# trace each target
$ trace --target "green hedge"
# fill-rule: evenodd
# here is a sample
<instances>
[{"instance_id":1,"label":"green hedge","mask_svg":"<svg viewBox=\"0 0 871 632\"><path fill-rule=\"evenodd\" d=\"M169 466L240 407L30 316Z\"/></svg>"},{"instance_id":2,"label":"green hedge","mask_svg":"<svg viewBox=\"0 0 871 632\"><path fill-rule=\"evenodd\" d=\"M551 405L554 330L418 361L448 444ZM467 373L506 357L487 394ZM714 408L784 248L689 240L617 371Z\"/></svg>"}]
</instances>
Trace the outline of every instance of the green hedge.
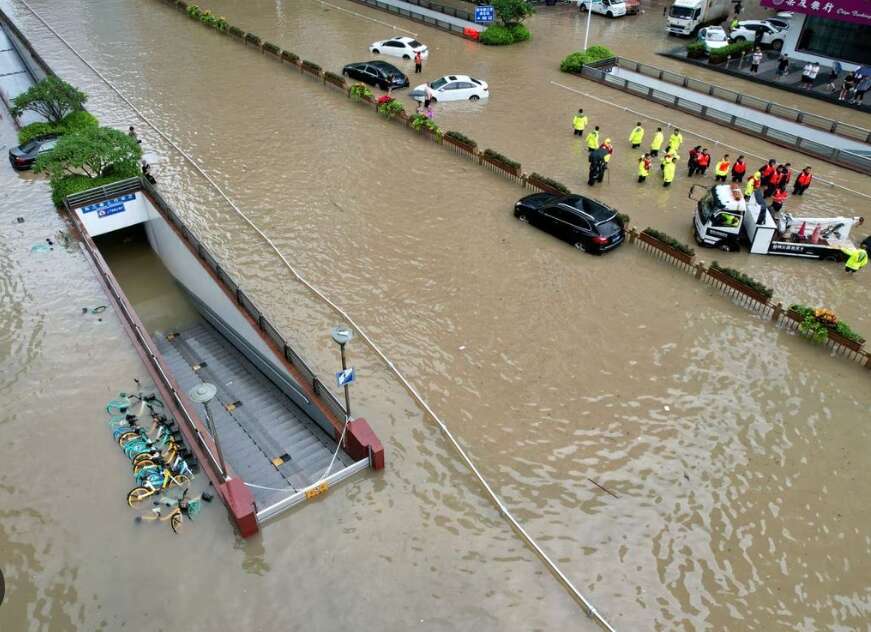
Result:
<instances>
[{"instance_id":1,"label":"green hedge","mask_svg":"<svg viewBox=\"0 0 871 632\"><path fill-rule=\"evenodd\" d=\"M628 227L631 219L629 215L627 214L621 213L617 213L617 217L623 227Z\"/></svg>"},{"instance_id":2,"label":"green hedge","mask_svg":"<svg viewBox=\"0 0 871 632\"><path fill-rule=\"evenodd\" d=\"M500 162L516 169L520 169L522 164L509 158L493 150L489 149L485 149L483 155L484 157L494 161Z\"/></svg>"},{"instance_id":3,"label":"green hedge","mask_svg":"<svg viewBox=\"0 0 871 632\"><path fill-rule=\"evenodd\" d=\"M578 51L570 54L561 61L560 70L564 72L575 73L580 73L583 65L606 59L612 58L616 56L611 50L606 47L598 45L594 45L583 51Z\"/></svg>"},{"instance_id":4,"label":"green hedge","mask_svg":"<svg viewBox=\"0 0 871 632\"><path fill-rule=\"evenodd\" d=\"M751 277L737 270L720 266L715 260L710 264L710 269L716 270L747 286L769 299L773 296L773 290Z\"/></svg>"},{"instance_id":5,"label":"green hedge","mask_svg":"<svg viewBox=\"0 0 871 632\"><path fill-rule=\"evenodd\" d=\"M42 122L32 123L20 129L18 135L20 144L24 144L35 138L52 134L63 134L89 127L97 127L99 124L96 118L87 111L82 110L68 114L58 125Z\"/></svg>"},{"instance_id":6,"label":"green hedge","mask_svg":"<svg viewBox=\"0 0 871 632\"><path fill-rule=\"evenodd\" d=\"M531 34L524 24L515 24L508 27L513 37L514 42L516 43L524 41L531 39Z\"/></svg>"},{"instance_id":7,"label":"green hedge","mask_svg":"<svg viewBox=\"0 0 871 632\"><path fill-rule=\"evenodd\" d=\"M241 38L242 38L245 34L243 30L235 26L230 25L227 30L230 34L236 37Z\"/></svg>"},{"instance_id":8,"label":"green hedge","mask_svg":"<svg viewBox=\"0 0 871 632\"><path fill-rule=\"evenodd\" d=\"M478 148L477 142L461 133L457 131L447 131L444 135L455 140L460 143L468 146L474 149Z\"/></svg>"},{"instance_id":9,"label":"green hedge","mask_svg":"<svg viewBox=\"0 0 871 632\"><path fill-rule=\"evenodd\" d=\"M527 28L522 24L514 24L510 26L506 26L494 24L487 27L479 36L479 41L484 44L497 46L504 45L508 45L528 40L531 38L531 34Z\"/></svg>"},{"instance_id":10,"label":"green hedge","mask_svg":"<svg viewBox=\"0 0 871 632\"><path fill-rule=\"evenodd\" d=\"M409 124L414 130L419 131L423 128L428 130L436 135L440 134L440 129L434 121L425 115L421 114L416 114L409 119Z\"/></svg>"},{"instance_id":11,"label":"green hedge","mask_svg":"<svg viewBox=\"0 0 871 632\"><path fill-rule=\"evenodd\" d=\"M642 232L689 256L694 256L695 252L693 248L679 241L667 234L653 228L649 227L644 229Z\"/></svg>"},{"instance_id":12,"label":"green hedge","mask_svg":"<svg viewBox=\"0 0 871 632\"><path fill-rule=\"evenodd\" d=\"M742 52L751 50L754 46L753 42L749 41L738 42L709 52L709 63L717 64L725 62L730 55L732 58L739 57Z\"/></svg>"},{"instance_id":13,"label":"green hedge","mask_svg":"<svg viewBox=\"0 0 871 632\"><path fill-rule=\"evenodd\" d=\"M703 42L694 42L687 45L686 50L688 58L696 59L705 57L707 50Z\"/></svg>"},{"instance_id":14,"label":"green hedge","mask_svg":"<svg viewBox=\"0 0 871 632\"><path fill-rule=\"evenodd\" d=\"M529 177L530 179L534 178L542 182L566 195L570 194L572 192L565 185L560 182L544 176L535 172L533 172Z\"/></svg>"},{"instance_id":15,"label":"green hedge","mask_svg":"<svg viewBox=\"0 0 871 632\"><path fill-rule=\"evenodd\" d=\"M365 97L370 99L374 96L372 90L367 86L360 83L352 85L349 89L349 96L352 100L357 101L363 100Z\"/></svg>"}]
</instances>

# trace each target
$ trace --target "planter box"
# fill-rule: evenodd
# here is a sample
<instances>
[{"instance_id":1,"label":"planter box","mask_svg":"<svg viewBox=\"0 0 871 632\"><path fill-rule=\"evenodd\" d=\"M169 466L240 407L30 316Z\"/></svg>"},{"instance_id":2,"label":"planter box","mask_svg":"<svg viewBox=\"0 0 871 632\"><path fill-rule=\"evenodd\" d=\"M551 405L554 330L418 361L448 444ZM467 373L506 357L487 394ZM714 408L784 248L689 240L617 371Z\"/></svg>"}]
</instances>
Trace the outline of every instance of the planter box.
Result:
<instances>
[{"instance_id":1,"label":"planter box","mask_svg":"<svg viewBox=\"0 0 871 632\"><path fill-rule=\"evenodd\" d=\"M688 265L692 265L694 257L674 248L668 244L659 240L647 233L641 232L638 238L664 252L670 256Z\"/></svg>"},{"instance_id":2,"label":"planter box","mask_svg":"<svg viewBox=\"0 0 871 632\"><path fill-rule=\"evenodd\" d=\"M800 324L804 322L804 317L796 311L792 310L787 310L786 316L795 322Z\"/></svg>"},{"instance_id":3,"label":"planter box","mask_svg":"<svg viewBox=\"0 0 871 632\"><path fill-rule=\"evenodd\" d=\"M330 75L324 74L324 81L343 90L347 90L348 89L343 78L337 77Z\"/></svg>"},{"instance_id":4,"label":"planter box","mask_svg":"<svg viewBox=\"0 0 871 632\"><path fill-rule=\"evenodd\" d=\"M481 156L481 160L490 164L514 176L518 177L521 175L520 168L503 162L499 160L487 157L482 154Z\"/></svg>"},{"instance_id":5,"label":"planter box","mask_svg":"<svg viewBox=\"0 0 871 632\"><path fill-rule=\"evenodd\" d=\"M768 304L768 298L764 295L752 288L736 280L730 276L715 269L708 269L707 274L712 277L755 300L763 304Z\"/></svg>"},{"instance_id":6,"label":"planter box","mask_svg":"<svg viewBox=\"0 0 871 632\"><path fill-rule=\"evenodd\" d=\"M852 350L856 352L860 352L864 344L864 339L860 342L851 340L831 329L828 333L829 340Z\"/></svg>"},{"instance_id":7,"label":"planter box","mask_svg":"<svg viewBox=\"0 0 871 632\"><path fill-rule=\"evenodd\" d=\"M527 182L534 187L546 192L552 193L556 195L565 195L566 193L554 187L543 181L538 178L533 174L527 177Z\"/></svg>"},{"instance_id":8,"label":"planter box","mask_svg":"<svg viewBox=\"0 0 871 632\"><path fill-rule=\"evenodd\" d=\"M458 140L450 136L445 135L443 138L444 141L454 146L471 154L476 154L476 147L469 145Z\"/></svg>"}]
</instances>

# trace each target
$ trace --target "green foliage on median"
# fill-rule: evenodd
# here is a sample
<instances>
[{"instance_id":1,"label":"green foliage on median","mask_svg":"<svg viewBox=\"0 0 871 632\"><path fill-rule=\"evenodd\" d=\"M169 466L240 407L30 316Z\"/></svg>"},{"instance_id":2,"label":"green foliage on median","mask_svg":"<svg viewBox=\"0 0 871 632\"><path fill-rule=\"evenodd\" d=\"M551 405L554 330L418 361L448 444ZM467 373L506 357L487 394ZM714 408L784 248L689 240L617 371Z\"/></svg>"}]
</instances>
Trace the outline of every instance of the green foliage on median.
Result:
<instances>
[{"instance_id":1,"label":"green foliage on median","mask_svg":"<svg viewBox=\"0 0 871 632\"><path fill-rule=\"evenodd\" d=\"M753 42L747 41L742 42L737 42L721 48L709 51L709 63L716 64L725 62L727 59L740 57L742 53L746 53L752 50L754 46Z\"/></svg>"},{"instance_id":2,"label":"green foliage on median","mask_svg":"<svg viewBox=\"0 0 871 632\"><path fill-rule=\"evenodd\" d=\"M521 163L513 160L491 149L485 149L483 156L489 160L501 163L514 169L519 170L521 167Z\"/></svg>"},{"instance_id":3,"label":"green foliage on median","mask_svg":"<svg viewBox=\"0 0 871 632\"><path fill-rule=\"evenodd\" d=\"M737 270L721 266L715 260L710 264L710 269L718 271L723 274L748 287L762 295L769 300L773 295L773 290L755 279Z\"/></svg>"},{"instance_id":4,"label":"green foliage on median","mask_svg":"<svg viewBox=\"0 0 871 632\"><path fill-rule=\"evenodd\" d=\"M444 134L444 136L456 141L461 144L466 146L473 150L477 149L477 142L460 132L456 131L449 131Z\"/></svg>"},{"instance_id":5,"label":"green foliage on median","mask_svg":"<svg viewBox=\"0 0 871 632\"><path fill-rule=\"evenodd\" d=\"M479 40L482 44L498 46L503 45L508 45L528 40L531 38L531 34L527 28L521 24L515 24L510 26L492 25L480 33Z\"/></svg>"},{"instance_id":6,"label":"green foliage on median","mask_svg":"<svg viewBox=\"0 0 871 632\"><path fill-rule=\"evenodd\" d=\"M99 124L96 118L92 115L84 110L69 113L59 124L54 124L43 122L38 122L32 123L20 129L18 135L19 143L23 145L33 139L49 135L61 135L92 127L97 127Z\"/></svg>"},{"instance_id":7,"label":"green foliage on median","mask_svg":"<svg viewBox=\"0 0 871 632\"><path fill-rule=\"evenodd\" d=\"M88 97L76 88L55 76L49 76L32 86L26 91L20 94L12 100L12 114L19 117L26 111L30 111L40 115L50 124L58 124L69 114L83 109Z\"/></svg>"},{"instance_id":8,"label":"green foliage on median","mask_svg":"<svg viewBox=\"0 0 871 632\"><path fill-rule=\"evenodd\" d=\"M681 242L667 234L653 228L648 227L642 231L644 233L680 252L692 257L696 254L693 248Z\"/></svg>"},{"instance_id":9,"label":"green foliage on median","mask_svg":"<svg viewBox=\"0 0 871 632\"><path fill-rule=\"evenodd\" d=\"M583 51L578 51L570 54L561 61L560 68L561 71L571 73L580 73L583 65L589 64L606 59L612 58L616 56L611 50L606 47L599 45L594 45Z\"/></svg>"}]
</instances>

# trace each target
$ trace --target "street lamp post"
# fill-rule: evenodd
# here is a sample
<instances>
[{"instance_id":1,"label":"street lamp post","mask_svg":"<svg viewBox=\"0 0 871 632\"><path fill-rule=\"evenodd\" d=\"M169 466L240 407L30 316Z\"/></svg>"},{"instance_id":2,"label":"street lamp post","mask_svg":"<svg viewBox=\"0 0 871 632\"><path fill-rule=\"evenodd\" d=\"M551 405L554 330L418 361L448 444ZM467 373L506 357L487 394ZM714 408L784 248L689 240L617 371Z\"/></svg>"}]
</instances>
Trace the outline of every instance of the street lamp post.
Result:
<instances>
[{"instance_id":1,"label":"street lamp post","mask_svg":"<svg viewBox=\"0 0 871 632\"><path fill-rule=\"evenodd\" d=\"M193 402L202 404L204 408L207 426L213 438L221 470L221 474L225 481L228 479L226 466L217 431L209 409L208 403L216 396L217 389L213 384L205 382L194 387L188 392L189 396Z\"/></svg>"},{"instance_id":2,"label":"street lamp post","mask_svg":"<svg viewBox=\"0 0 871 632\"><path fill-rule=\"evenodd\" d=\"M584 50L586 51L588 47L588 40L590 31L592 11L592 0L591 0L587 8L587 20L585 36L584 41Z\"/></svg>"},{"instance_id":3,"label":"street lamp post","mask_svg":"<svg viewBox=\"0 0 871 632\"><path fill-rule=\"evenodd\" d=\"M341 326L336 326L331 331L331 338L340 346L341 362L343 371L347 370L345 350L345 346L353 337L353 332L349 328ZM346 419L350 419L351 415L349 384L345 382L344 387Z\"/></svg>"}]
</instances>

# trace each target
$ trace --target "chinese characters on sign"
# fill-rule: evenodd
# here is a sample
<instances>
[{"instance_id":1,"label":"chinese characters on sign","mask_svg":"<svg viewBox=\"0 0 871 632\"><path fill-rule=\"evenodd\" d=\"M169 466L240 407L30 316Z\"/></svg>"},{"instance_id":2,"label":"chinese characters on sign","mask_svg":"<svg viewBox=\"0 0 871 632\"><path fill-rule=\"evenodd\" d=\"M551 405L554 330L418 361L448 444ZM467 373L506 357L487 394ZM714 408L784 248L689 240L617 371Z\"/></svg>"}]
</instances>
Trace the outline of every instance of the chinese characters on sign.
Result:
<instances>
[{"instance_id":1,"label":"chinese characters on sign","mask_svg":"<svg viewBox=\"0 0 871 632\"><path fill-rule=\"evenodd\" d=\"M493 6L489 5L475 6L475 22L479 24L487 24L492 23L495 19L495 10Z\"/></svg>"},{"instance_id":2,"label":"chinese characters on sign","mask_svg":"<svg viewBox=\"0 0 871 632\"><path fill-rule=\"evenodd\" d=\"M761 5L782 11L792 11L814 16L857 23L871 26L871 6L867 1L861 0L761 0Z\"/></svg>"}]
</instances>

